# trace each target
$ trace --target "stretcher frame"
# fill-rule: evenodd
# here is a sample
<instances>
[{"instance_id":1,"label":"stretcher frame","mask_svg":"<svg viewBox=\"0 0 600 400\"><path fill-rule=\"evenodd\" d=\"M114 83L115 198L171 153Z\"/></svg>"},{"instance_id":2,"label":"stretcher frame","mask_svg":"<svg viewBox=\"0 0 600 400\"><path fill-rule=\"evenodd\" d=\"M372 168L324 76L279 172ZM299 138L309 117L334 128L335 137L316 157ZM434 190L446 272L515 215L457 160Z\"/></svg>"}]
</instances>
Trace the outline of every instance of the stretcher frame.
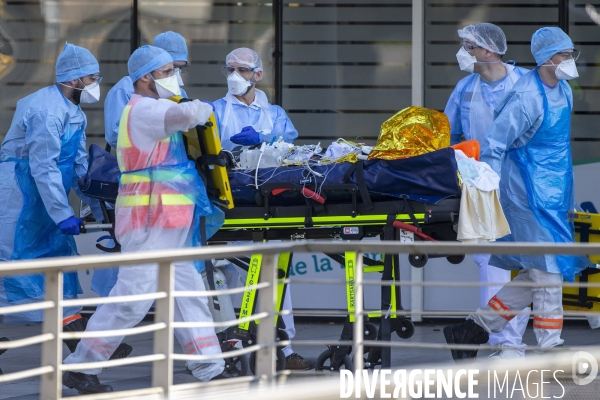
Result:
<instances>
[{"instance_id":1,"label":"stretcher frame","mask_svg":"<svg viewBox=\"0 0 600 400\"><path fill-rule=\"evenodd\" d=\"M346 240L359 240L365 237L379 236L382 240L400 240L400 230L393 225L397 221L412 224L428 235L440 240L456 240L455 226L461 199L448 199L442 206L411 201L405 198L391 201L374 202L372 210L367 210L364 205L353 200L351 204L336 205L331 208L337 214L317 217L310 215L312 199L307 199L307 206L268 206L268 196L278 188L276 184L269 189L262 191L264 207L237 207L226 211L225 225L209 240L209 243L223 243L242 240L260 242L268 240L313 240L338 238ZM410 319L396 316L396 311L402 310L399 287L381 286L381 309L369 311L364 321L367 339L390 341L394 330L400 338L408 339L414 334L414 326ZM351 252L343 255L325 254L345 266L348 316L343 327L340 340L351 342L353 335L355 289L353 284L357 254ZM342 366L351 370L351 346L334 346L319 355L316 368L321 370L338 371ZM393 282L399 277L399 256L383 256L383 263L363 257L363 273L377 272L382 274L382 281ZM391 367L391 348L367 347L365 365L372 368L379 364L384 368ZM246 287L255 284L260 270L261 255L252 255L249 260L229 259L234 264L248 271ZM233 333L246 347L255 341L255 325L251 323L239 324ZM244 292L240 317L253 316L256 291L251 289ZM285 253L279 256L287 260L278 264L278 277L282 280L289 277L292 254ZM287 285L279 282L277 293L276 310L281 311ZM278 340L287 340L282 319L278 318L276 322ZM382 318L379 330L368 318ZM456 263L461 262L464 257L449 256Z\"/></svg>"}]
</instances>

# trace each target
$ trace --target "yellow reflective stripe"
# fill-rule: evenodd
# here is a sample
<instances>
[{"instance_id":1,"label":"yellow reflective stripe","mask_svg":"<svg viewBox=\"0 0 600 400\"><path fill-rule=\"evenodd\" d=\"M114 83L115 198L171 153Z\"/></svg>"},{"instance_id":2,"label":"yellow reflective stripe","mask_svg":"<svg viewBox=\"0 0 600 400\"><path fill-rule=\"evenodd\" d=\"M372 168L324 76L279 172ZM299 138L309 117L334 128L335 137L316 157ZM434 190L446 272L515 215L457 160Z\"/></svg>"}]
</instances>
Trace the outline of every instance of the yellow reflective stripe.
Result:
<instances>
[{"instance_id":1,"label":"yellow reflective stripe","mask_svg":"<svg viewBox=\"0 0 600 400\"><path fill-rule=\"evenodd\" d=\"M123 184L144 183L152 182L149 176L145 176L145 174L141 173L134 173L136 174L129 173L125 173L121 175L120 179L120 183Z\"/></svg>"},{"instance_id":2,"label":"yellow reflective stripe","mask_svg":"<svg viewBox=\"0 0 600 400\"><path fill-rule=\"evenodd\" d=\"M167 206L172 205L193 205L194 201L185 195L183 194L162 194L161 196L162 204Z\"/></svg>"},{"instance_id":3,"label":"yellow reflective stripe","mask_svg":"<svg viewBox=\"0 0 600 400\"><path fill-rule=\"evenodd\" d=\"M126 166L125 160L122 158L124 157L123 150L132 147L127 126L130 111L132 106L128 104L125 107L121 116L119 124L119 130L117 140L117 147L116 151L118 164L121 171L126 170L125 166Z\"/></svg>"},{"instance_id":4,"label":"yellow reflective stripe","mask_svg":"<svg viewBox=\"0 0 600 400\"><path fill-rule=\"evenodd\" d=\"M129 137L129 133L127 130L127 123L129 115L130 109L131 111L132 106L128 104L125 107L120 119L119 126L118 141L117 139L118 148L123 147L131 147L132 145Z\"/></svg>"},{"instance_id":5,"label":"yellow reflective stripe","mask_svg":"<svg viewBox=\"0 0 600 400\"><path fill-rule=\"evenodd\" d=\"M155 205L159 205L158 196L154 196L138 194L139 195L119 195L117 202L119 206L128 207ZM160 203L165 206L170 206L193 205L194 201L185 195L181 194L162 194L160 197L161 201Z\"/></svg>"},{"instance_id":6,"label":"yellow reflective stripe","mask_svg":"<svg viewBox=\"0 0 600 400\"><path fill-rule=\"evenodd\" d=\"M150 195L119 195L117 198L117 205L123 207L147 206L150 204Z\"/></svg>"}]
</instances>

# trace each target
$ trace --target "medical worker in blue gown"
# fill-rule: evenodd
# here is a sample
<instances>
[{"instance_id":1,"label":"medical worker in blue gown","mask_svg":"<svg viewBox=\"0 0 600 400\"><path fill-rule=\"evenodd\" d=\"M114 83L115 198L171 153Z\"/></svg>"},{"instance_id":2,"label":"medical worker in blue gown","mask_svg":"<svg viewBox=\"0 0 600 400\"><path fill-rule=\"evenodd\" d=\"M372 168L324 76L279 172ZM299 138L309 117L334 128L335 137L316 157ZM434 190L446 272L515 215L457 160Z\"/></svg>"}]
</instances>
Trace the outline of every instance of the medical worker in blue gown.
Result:
<instances>
[{"instance_id":1,"label":"medical worker in blue gown","mask_svg":"<svg viewBox=\"0 0 600 400\"><path fill-rule=\"evenodd\" d=\"M268 143L280 137L286 142L290 143L299 136L297 131L283 109L276 105L269 104L266 94L254 86L262 79L263 73L261 57L253 50L248 48L239 48L234 50L226 56L226 64L222 68L222 72L227 78L228 91L225 97L214 102L215 113L217 118L222 146L225 150L230 150L237 146L250 146L264 142ZM302 357L293 351L289 345L282 349L286 357L286 369L305 370L313 367L313 362ZM285 331L291 340L295 335L295 328L293 315L289 314L282 317L286 327ZM232 267L223 271L227 278L228 287L236 287L238 282L237 275ZM292 310L290 285L288 285L284 299L283 310Z\"/></svg>"},{"instance_id":2,"label":"medical worker in blue gown","mask_svg":"<svg viewBox=\"0 0 600 400\"><path fill-rule=\"evenodd\" d=\"M571 88L566 81L579 77L575 63L578 56L570 37L558 27L539 28L532 36L531 50L538 66L519 80L497 108L497 115L485 138L481 158L500 175L500 200L512 233L499 241L568 243L573 241L573 229L567 214L574 208L573 189L573 175L570 142L570 129L573 100ZM513 282L548 285L543 287L505 285L487 305L479 308L477 313L469 315L464 323L443 328L448 344L482 344L488 342L489 334L502 331L516 314L532 303L534 316L533 326L539 348L544 349L562 345L561 332L563 323L562 294L562 279L573 281L575 274L587 267L588 260L584 257L547 255L510 255L491 257L489 264L510 270L520 270ZM451 350L455 360L476 358L477 350Z\"/></svg>"},{"instance_id":3,"label":"medical worker in blue gown","mask_svg":"<svg viewBox=\"0 0 600 400\"><path fill-rule=\"evenodd\" d=\"M276 105L269 104L266 94L254 86L263 78L262 62L259 56L254 50L247 48L239 48L234 50L226 56L226 65L221 68L227 79L228 91L225 97L214 102L215 112L219 121L221 144L224 149L230 150L237 146L250 146L265 142L269 143L275 138L282 137L285 142L291 143L298 135L297 131L283 109Z\"/></svg>"},{"instance_id":4,"label":"medical worker in blue gown","mask_svg":"<svg viewBox=\"0 0 600 400\"><path fill-rule=\"evenodd\" d=\"M85 202L91 205L95 217L99 222L103 219L99 204L83 196L76 183L87 172L86 131L87 119L79 104L96 103L100 97L100 84L99 65L95 58L87 49L67 43L56 61L56 84L39 90L17 102L15 114L0 151L0 254L0 260L7 261L60 256L78 255L73 235L78 235L83 221L75 216L67 198L72 188ZM0 277L0 306L23 304L44 300L44 278L42 274ZM63 329L69 331L81 331L85 329L85 321L79 314L81 307L70 306L63 309ZM43 311L28 312L3 315L3 323L42 323ZM64 273L64 299L74 299L82 292L76 272ZM73 352L79 340L67 340L66 344Z\"/></svg>"},{"instance_id":5,"label":"medical worker in blue gown","mask_svg":"<svg viewBox=\"0 0 600 400\"><path fill-rule=\"evenodd\" d=\"M105 99L104 106L105 139L112 148L116 150L119 127L119 123L125 107L134 92L133 82L128 74L113 86L109 91ZM184 85L181 74L186 73L189 68L188 61L188 51L185 39L178 33L171 31L167 31L156 36L153 41L153 46L161 48L169 53L174 60L175 74L180 87ZM104 268L94 270L91 283L91 289L103 297L108 296L112 287L116 284L118 272L118 268ZM186 98L188 94L181 88L181 96ZM108 247L113 246L108 243Z\"/></svg>"},{"instance_id":6,"label":"medical worker in blue gown","mask_svg":"<svg viewBox=\"0 0 600 400\"><path fill-rule=\"evenodd\" d=\"M448 116L451 128L451 145L460 142L462 137L466 140L477 139L481 145L485 142L485 135L494 120L494 110L516 83L529 70L502 62L502 56L507 50L506 36L499 27L490 23L481 23L474 26L470 25L457 31L462 43L457 58L461 70L471 73L466 77L460 80L451 95L444 112ZM513 319L502 332L490 334L489 344L500 348L491 354L489 358L518 358L524 355L522 337L529 319L529 315L521 314ZM510 271L489 265L490 254L474 254L474 261L479 265L480 282L487 284L494 283L499 284L495 286L481 285L480 290L480 303L483 307L500 289L502 284L510 281Z\"/></svg>"}]
</instances>

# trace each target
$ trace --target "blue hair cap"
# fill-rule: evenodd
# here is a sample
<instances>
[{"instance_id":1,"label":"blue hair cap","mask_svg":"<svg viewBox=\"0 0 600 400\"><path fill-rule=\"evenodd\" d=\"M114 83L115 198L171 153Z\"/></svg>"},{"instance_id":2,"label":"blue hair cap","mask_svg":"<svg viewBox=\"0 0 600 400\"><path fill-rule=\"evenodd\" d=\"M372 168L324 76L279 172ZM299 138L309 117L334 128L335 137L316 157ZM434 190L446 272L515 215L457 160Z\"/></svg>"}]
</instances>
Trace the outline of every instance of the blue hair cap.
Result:
<instances>
[{"instance_id":1,"label":"blue hair cap","mask_svg":"<svg viewBox=\"0 0 600 400\"><path fill-rule=\"evenodd\" d=\"M161 48L149 45L145 45L135 50L129 59L127 64L130 77L134 83L143 76L169 63L173 62L171 55L166 51Z\"/></svg>"}]
</instances>

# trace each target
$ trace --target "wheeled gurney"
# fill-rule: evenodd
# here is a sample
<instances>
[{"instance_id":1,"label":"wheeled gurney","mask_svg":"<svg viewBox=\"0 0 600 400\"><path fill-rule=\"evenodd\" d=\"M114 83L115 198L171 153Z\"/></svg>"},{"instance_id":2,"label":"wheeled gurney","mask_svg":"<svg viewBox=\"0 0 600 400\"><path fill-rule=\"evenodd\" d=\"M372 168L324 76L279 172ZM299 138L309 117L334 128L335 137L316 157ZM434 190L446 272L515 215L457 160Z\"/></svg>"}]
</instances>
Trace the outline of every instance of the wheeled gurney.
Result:
<instances>
[{"instance_id":1,"label":"wheeled gurney","mask_svg":"<svg viewBox=\"0 0 600 400\"><path fill-rule=\"evenodd\" d=\"M329 239L358 240L369 237L378 237L382 240L400 240L400 227L418 229L417 241L421 237L437 240L456 240L456 225L459 216L460 194L454 151L449 148L409 159L389 161L377 160L355 163L344 163L312 168L309 174L303 167L283 167L272 169L260 169L258 175L227 169L231 162L220 148L214 124L197 128L199 145L206 151L196 159L197 169L205 181L209 195L225 211L225 222L221 229L210 239L209 243L244 241ZM90 166L88 176L80 182L81 190L89 196L102 200L106 220L114 225L114 217L110 205L115 203L118 177L114 176L116 160L96 146L90 147ZM374 318L389 312L391 318L383 318L379 330L366 317L365 328L368 338L390 341L393 330L402 338L410 338L415 328L408 318L396 316L396 310L402 310L399 288L385 285L381 292L381 309L367 315ZM383 256L383 262L364 258L364 272L380 272L385 282L397 280L399 276L399 256ZM325 351L319 358L321 369L336 370L344 365L348 368L350 348L346 346ZM379 363L384 367L390 367L390 348L369 349L367 360L372 367ZM353 267L356 261L354 253L327 255L346 266L347 281L353 281ZM235 335L247 345L255 341L255 324L248 323L239 325ZM253 255L248 258L230 259L232 263L247 270L259 271L261 255ZM240 312L242 318L253 314L255 291L246 291ZM282 254L279 259L279 278L288 278L292 254ZM340 340L352 339L353 315L347 319ZM424 266L428 255L410 255L410 263L418 268ZM286 284L279 284L277 309L281 310ZM277 334L280 340L286 340L282 319L278 318ZM348 285L349 312L353 295L353 285ZM447 260L458 264L464 257L451 255ZM278 368L284 368L280 352ZM104 164L103 168L95 162L101 159ZM249 274L248 280L258 278Z\"/></svg>"}]
</instances>

